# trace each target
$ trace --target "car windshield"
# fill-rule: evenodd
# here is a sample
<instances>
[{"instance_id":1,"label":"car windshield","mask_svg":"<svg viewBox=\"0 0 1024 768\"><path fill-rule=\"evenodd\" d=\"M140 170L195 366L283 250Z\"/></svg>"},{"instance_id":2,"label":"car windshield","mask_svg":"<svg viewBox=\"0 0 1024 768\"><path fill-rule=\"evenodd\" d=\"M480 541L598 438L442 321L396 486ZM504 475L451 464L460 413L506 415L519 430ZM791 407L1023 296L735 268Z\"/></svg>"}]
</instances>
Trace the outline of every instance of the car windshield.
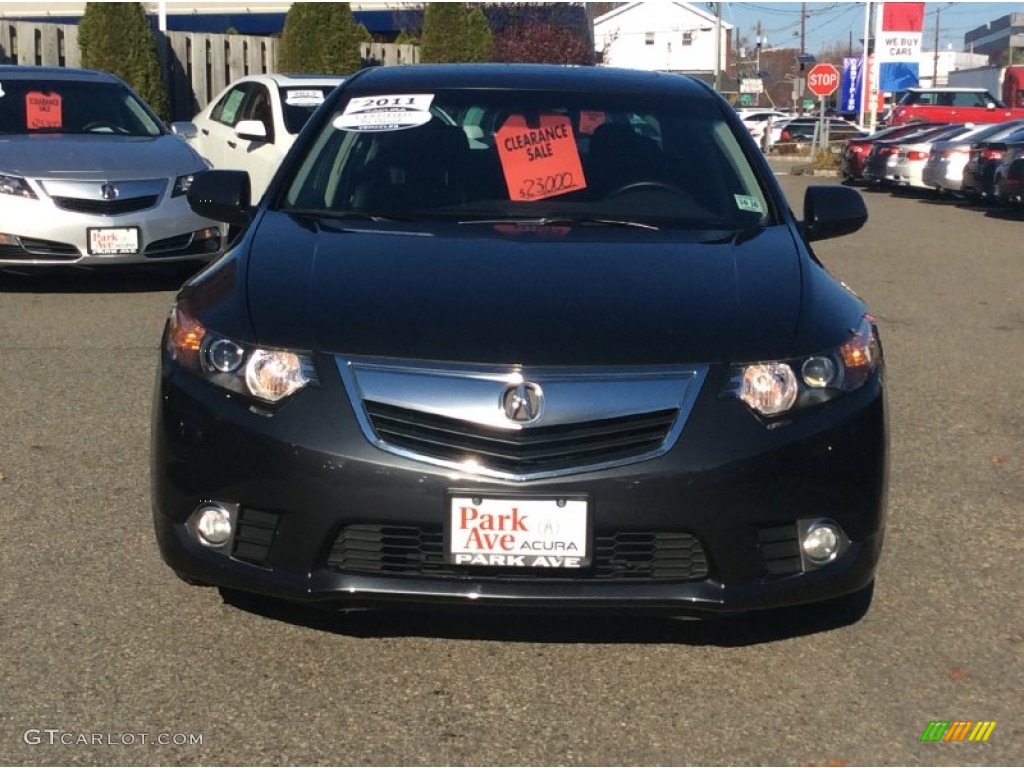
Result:
<instances>
[{"instance_id":1,"label":"car windshield","mask_svg":"<svg viewBox=\"0 0 1024 768\"><path fill-rule=\"evenodd\" d=\"M292 134L299 133L309 118L334 88L334 85L303 85L291 87L281 87L279 91L283 110L283 119L287 131Z\"/></svg>"},{"instance_id":2,"label":"car windshield","mask_svg":"<svg viewBox=\"0 0 1024 768\"><path fill-rule=\"evenodd\" d=\"M141 101L121 84L109 82L95 82L53 79L5 80L0 79L0 135L32 135L52 133L133 136L158 136L166 132Z\"/></svg>"},{"instance_id":3,"label":"car windshield","mask_svg":"<svg viewBox=\"0 0 1024 768\"><path fill-rule=\"evenodd\" d=\"M453 89L427 94L355 95L337 105L288 182L280 206L282 210L326 215L457 221L466 223L527 220L553 223L747 230L773 222L773 210L721 108L710 98L676 99L603 94L466 90Z\"/></svg>"}]
</instances>

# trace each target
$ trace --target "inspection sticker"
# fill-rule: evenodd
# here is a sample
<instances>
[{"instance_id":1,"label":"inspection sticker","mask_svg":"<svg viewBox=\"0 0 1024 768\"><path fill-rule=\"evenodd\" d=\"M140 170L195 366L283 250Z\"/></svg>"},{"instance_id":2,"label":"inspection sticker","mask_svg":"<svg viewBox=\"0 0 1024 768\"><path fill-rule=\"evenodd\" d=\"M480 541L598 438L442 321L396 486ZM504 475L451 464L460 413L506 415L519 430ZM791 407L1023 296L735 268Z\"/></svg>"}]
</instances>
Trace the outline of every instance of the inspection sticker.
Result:
<instances>
[{"instance_id":1,"label":"inspection sticker","mask_svg":"<svg viewBox=\"0 0 1024 768\"><path fill-rule=\"evenodd\" d=\"M434 94L403 94L351 98L343 113L332 122L336 129L357 132L371 132L400 130L424 125L433 118L429 110Z\"/></svg>"},{"instance_id":2,"label":"inspection sticker","mask_svg":"<svg viewBox=\"0 0 1024 768\"><path fill-rule=\"evenodd\" d=\"M738 208L742 211L754 212L760 214L764 212L761 202L758 198L751 196L735 194L734 197Z\"/></svg>"},{"instance_id":3,"label":"inspection sticker","mask_svg":"<svg viewBox=\"0 0 1024 768\"><path fill-rule=\"evenodd\" d=\"M312 107L319 106L325 99L324 93L320 90L293 90L286 91L285 101L287 105L302 107Z\"/></svg>"},{"instance_id":4,"label":"inspection sticker","mask_svg":"<svg viewBox=\"0 0 1024 768\"><path fill-rule=\"evenodd\" d=\"M26 126L28 130L35 130L49 128L61 128L63 124L62 119L62 98L60 94L52 93L45 93L33 91L26 94Z\"/></svg>"}]
</instances>

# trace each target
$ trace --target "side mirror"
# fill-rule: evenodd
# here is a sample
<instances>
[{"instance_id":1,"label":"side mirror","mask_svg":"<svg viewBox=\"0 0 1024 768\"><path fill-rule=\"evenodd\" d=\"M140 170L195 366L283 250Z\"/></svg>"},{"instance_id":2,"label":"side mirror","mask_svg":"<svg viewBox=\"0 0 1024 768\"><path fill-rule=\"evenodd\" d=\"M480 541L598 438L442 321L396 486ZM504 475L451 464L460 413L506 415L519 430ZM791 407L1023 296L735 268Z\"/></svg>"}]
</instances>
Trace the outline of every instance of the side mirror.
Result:
<instances>
[{"instance_id":1,"label":"side mirror","mask_svg":"<svg viewBox=\"0 0 1024 768\"><path fill-rule=\"evenodd\" d=\"M993 102L989 102L986 104L986 108L991 111L994 111L996 108L996 104Z\"/></svg>"},{"instance_id":2,"label":"side mirror","mask_svg":"<svg viewBox=\"0 0 1024 768\"><path fill-rule=\"evenodd\" d=\"M822 240L845 235L859 230L867 220L868 212L860 193L848 187L817 185L808 187L805 193L803 231L808 241Z\"/></svg>"},{"instance_id":3,"label":"side mirror","mask_svg":"<svg viewBox=\"0 0 1024 768\"><path fill-rule=\"evenodd\" d=\"M188 203L192 210L201 216L233 225L244 226L251 220L251 185L248 173L244 171L212 170L196 174L187 194Z\"/></svg>"},{"instance_id":4,"label":"side mirror","mask_svg":"<svg viewBox=\"0 0 1024 768\"><path fill-rule=\"evenodd\" d=\"M235 127L235 133L237 137L243 140L259 142L265 142L268 135L266 127L262 121L256 120L242 120L237 123Z\"/></svg>"},{"instance_id":5,"label":"side mirror","mask_svg":"<svg viewBox=\"0 0 1024 768\"><path fill-rule=\"evenodd\" d=\"M171 123L170 129L173 134L187 140L195 138L198 133L197 127L194 123L185 121L178 121Z\"/></svg>"}]
</instances>

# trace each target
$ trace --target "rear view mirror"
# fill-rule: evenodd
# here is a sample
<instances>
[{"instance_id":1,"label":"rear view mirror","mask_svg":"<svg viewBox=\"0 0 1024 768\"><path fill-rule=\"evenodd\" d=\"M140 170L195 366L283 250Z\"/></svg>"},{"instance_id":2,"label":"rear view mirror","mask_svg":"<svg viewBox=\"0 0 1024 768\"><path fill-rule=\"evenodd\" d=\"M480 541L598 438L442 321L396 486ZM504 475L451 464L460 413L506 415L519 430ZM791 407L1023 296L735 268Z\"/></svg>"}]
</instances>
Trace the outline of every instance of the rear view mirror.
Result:
<instances>
[{"instance_id":1,"label":"rear view mirror","mask_svg":"<svg viewBox=\"0 0 1024 768\"><path fill-rule=\"evenodd\" d=\"M194 123L185 121L179 121L171 123L170 129L173 134L185 139L191 139L196 137L198 130Z\"/></svg>"},{"instance_id":2,"label":"rear view mirror","mask_svg":"<svg viewBox=\"0 0 1024 768\"><path fill-rule=\"evenodd\" d=\"M868 219L868 213L860 193L848 187L817 185L808 188L805 193L803 231L808 241L822 240L849 234L860 229Z\"/></svg>"},{"instance_id":3,"label":"rear view mirror","mask_svg":"<svg viewBox=\"0 0 1024 768\"><path fill-rule=\"evenodd\" d=\"M265 142L268 136L266 127L262 121L256 120L242 120L237 123L235 127L235 133L238 138L245 140L252 141Z\"/></svg>"},{"instance_id":4,"label":"rear view mirror","mask_svg":"<svg viewBox=\"0 0 1024 768\"><path fill-rule=\"evenodd\" d=\"M187 194L188 203L192 210L201 216L234 225L243 226L249 222L250 218L251 185L248 173L244 171L212 170L196 174Z\"/></svg>"}]
</instances>

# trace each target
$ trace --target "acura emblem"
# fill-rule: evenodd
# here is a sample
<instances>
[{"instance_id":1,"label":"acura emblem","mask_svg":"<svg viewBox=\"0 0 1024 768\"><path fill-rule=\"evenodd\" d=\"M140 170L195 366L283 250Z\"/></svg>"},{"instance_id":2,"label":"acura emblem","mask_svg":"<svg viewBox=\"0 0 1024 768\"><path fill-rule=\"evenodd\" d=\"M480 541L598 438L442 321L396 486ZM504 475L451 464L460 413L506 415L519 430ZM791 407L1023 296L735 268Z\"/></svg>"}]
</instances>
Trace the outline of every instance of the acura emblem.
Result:
<instances>
[{"instance_id":1,"label":"acura emblem","mask_svg":"<svg viewBox=\"0 0 1024 768\"><path fill-rule=\"evenodd\" d=\"M536 421L540 414L543 400L543 394L539 386L528 382L508 386L504 391L501 398L501 404L505 415L509 420L519 423L527 423Z\"/></svg>"},{"instance_id":2,"label":"acura emblem","mask_svg":"<svg viewBox=\"0 0 1024 768\"><path fill-rule=\"evenodd\" d=\"M116 199L119 195L119 191L117 187L110 183L106 183L101 186L101 195L103 199L108 201Z\"/></svg>"}]
</instances>

